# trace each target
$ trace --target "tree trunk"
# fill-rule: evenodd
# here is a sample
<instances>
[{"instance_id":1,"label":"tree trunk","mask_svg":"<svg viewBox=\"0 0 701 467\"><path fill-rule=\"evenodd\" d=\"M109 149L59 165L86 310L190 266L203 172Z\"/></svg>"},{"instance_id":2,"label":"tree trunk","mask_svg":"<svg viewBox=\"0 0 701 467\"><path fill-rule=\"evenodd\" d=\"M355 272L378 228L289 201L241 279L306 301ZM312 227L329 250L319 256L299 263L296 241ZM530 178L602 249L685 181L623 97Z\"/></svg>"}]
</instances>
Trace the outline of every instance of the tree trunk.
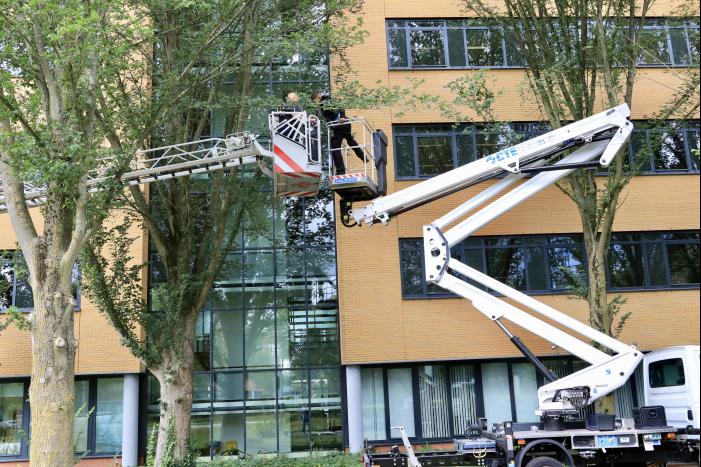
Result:
<instances>
[{"instance_id":1,"label":"tree trunk","mask_svg":"<svg viewBox=\"0 0 701 467\"><path fill-rule=\"evenodd\" d=\"M34 270L44 277L33 277L32 282L34 305L31 328L33 358L32 363L32 376L29 394L32 418L30 457L33 466L62 467L74 464L74 373L76 342L74 336L73 315L75 302L71 294L70 277L61 277L59 260L55 258L47 258L42 265L36 264Z\"/></svg>"},{"instance_id":2,"label":"tree trunk","mask_svg":"<svg viewBox=\"0 0 701 467\"><path fill-rule=\"evenodd\" d=\"M590 321L590 325L604 334L612 336L612 325L608 308L607 288L606 277L606 256L601 254L597 241L585 233L585 246L587 250L588 268L588 301Z\"/></svg>"},{"instance_id":3,"label":"tree trunk","mask_svg":"<svg viewBox=\"0 0 701 467\"><path fill-rule=\"evenodd\" d=\"M164 350L162 364L152 371L160 384L160 416L155 459L155 466L166 466L175 461L182 461L187 455L187 446L190 434L190 427L194 390L192 376L192 370L194 359L194 346L196 313L191 316L186 317L186 322L183 327L182 347L175 346Z\"/></svg>"}]
</instances>

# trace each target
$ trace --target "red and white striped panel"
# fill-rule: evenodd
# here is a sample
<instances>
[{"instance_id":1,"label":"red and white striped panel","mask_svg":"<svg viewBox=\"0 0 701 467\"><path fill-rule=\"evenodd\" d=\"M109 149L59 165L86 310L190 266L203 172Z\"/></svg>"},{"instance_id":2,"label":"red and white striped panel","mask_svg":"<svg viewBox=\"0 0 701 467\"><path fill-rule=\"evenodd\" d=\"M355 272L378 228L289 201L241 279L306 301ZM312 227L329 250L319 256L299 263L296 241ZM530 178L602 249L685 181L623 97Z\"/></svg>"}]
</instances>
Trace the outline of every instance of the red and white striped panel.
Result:
<instances>
[{"instance_id":1,"label":"red and white striped panel","mask_svg":"<svg viewBox=\"0 0 701 467\"><path fill-rule=\"evenodd\" d=\"M331 180L344 179L355 178L360 178L367 177L367 174L363 173L346 173L348 174L339 175L335 175L329 176L330 181Z\"/></svg>"}]
</instances>

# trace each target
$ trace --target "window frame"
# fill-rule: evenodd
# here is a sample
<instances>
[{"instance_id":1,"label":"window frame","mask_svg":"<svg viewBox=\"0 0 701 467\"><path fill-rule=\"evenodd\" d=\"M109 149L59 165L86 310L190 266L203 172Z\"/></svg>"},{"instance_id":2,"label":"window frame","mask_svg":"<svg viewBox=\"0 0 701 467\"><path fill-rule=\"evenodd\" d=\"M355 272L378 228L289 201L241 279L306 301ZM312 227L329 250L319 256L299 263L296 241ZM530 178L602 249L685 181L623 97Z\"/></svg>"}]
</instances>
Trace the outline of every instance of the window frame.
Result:
<instances>
[{"instance_id":1,"label":"window frame","mask_svg":"<svg viewBox=\"0 0 701 467\"><path fill-rule=\"evenodd\" d=\"M513 65L508 63L508 58L505 28L503 21L493 25L473 25L468 23L472 18L386 18L385 22L386 54L388 70L435 70L458 69L524 69L527 65ZM691 40L689 36L690 29L699 32L699 24L693 22L695 18L684 18L681 25L671 25L668 18L653 17L645 19L647 24L642 27L646 31L663 31L668 61L664 63L646 63L638 62L637 66L641 68L680 68L697 66L692 53ZM501 47L502 65L470 65L467 37L467 30L497 30L501 37ZM410 32L414 30L437 30L442 32L445 65L413 65ZM448 30L462 30L465 53L465 65L450 65L448 34ZM407 55L407 66L392 66L391 51L390 31L403 31ZM676 63L670 30L682 30L689 59L689 64L680 64ZM412 26L408 23L412 21L428 21L441 22L441 26ZM461 25L448 25L452 21L461 21ZM401 26L395 24L402 21Z\"/></svg>"},{"instance_id":2,"label":"window frame","mask_svg":"<svg viewBox=\"0 0 701 467\"><path fill-rule=\"evenodd\" d=\"M28 434L30 433L31 414L30 413L28 399L29 401L29 380L22 378L0 378L0 384L12 384L23 383L22 427L20 428L24 434L20 439L20 453L16 455L0 455L0 464L6 462L27 460L29 457L29 445L27 441Z\"/></svg>"},{"instance_id":3,"label":"window frame","mask_svg":"<svg viewBox=\"0 0 701 467\"><path fill-rule=\"evenodd\" d=\"M385 439L368 439L368 445L373 446L401 443L398 432L391 430L389 400L388 370L395 369L410 369L412 379L414 423L416 435L408 438L414 443L435 442L451 442L456 437L461 436L465 433L455 433L454 410L454 403L451 382L451 371L452 367L472 366L474 377L475 410L477 418L485 417L484 385L482 379L482 366L491 363L506 363L508 372L511 416L513 421L517 421L516 396L513 375L513 365L531 363L525 358L494 357L485 359L450 361L438 361L391 363L376 365L364 365L363 368L382 370L382 382L383 386ZM423 428L421 422L422 415L419 382L419 368L425 366L441 366L445 368L443 382L447 392L446 396L449 430L449 436L442 438L428 438L423 436ZM568 356L556 355L543 356L543 360L561 362L566 371L571 374L579 370L581 365L589 366L589 364ZM636 375L631 377L632 396L636 405L639 401L639 395L635 389ZM541 374L534 368L537 388L547 383Z\"/></svg>"},{"instance_id":4,"label":"window frame","mask_svg":"<svg viewBox=\"0 0 701 467\"><path fill-rule=\"evenodd\" d=\"M449 137L451 142L453 169L474 161L478 160L477 138L481 134L491 135L500 134L489 130L478 124L458 125L429 123L425 124L415 123L411 124L396 124L392 126L392 151L395 180L400 181L427 180L437 175L423 175L420 166L418 139L428 137ZM646 121L639 121L633 123L642 127L634 130L636 134L644 133L645 149L648 153L648 161L642 165L635 176L662 175L688 175L701 173L701 163L697 163L692 156L690 134L694 134L698 141L701 141L701 127L693 125L699 121L670 121L669 126L662 128L645 128ZM672 130L681 134L683 141L686 169L656 169L654 153L651 149L650 134L671 132ZM413 175L400 175L400 159L397 149L397 140L401 137L411 137ZM510 132L520 135L525 139L548 130L543 122L503 122L510 127ZM470 161L460 165L461 156L457 138L461 136L469 136L471 143L471 154L463 155L462 160ZM632 144L628 144L628 148L625 156L629 166L633 166L634 162L641 162L635 160ZM596 174L600 176L607 176L603 171Z\"/></svg>"},{"instance_id":5,"label":"window frame","mask_svg":"<svg viewBox=\"0 0 701 467\"><path fill-rule=\"evenodd\" d=\"M81 310L82 280L82 271L79 263L77 261L74 265L72 273L77 276L76 284L77 282L75 301L74 312L78 312ZM11 303L8 307L0 305L0 314L6 313L7 308L15 307L16 300L18 276L12 268L12 280ZM32 307L16 307L16 309L23 313L31 313L34 309L33 305ZM9 259L3 257L0 258L0 262L5 261L9 268L13 266ZM9 249L7 250L0 250L0 253L6 253L16 251ZM26 283L30 290L32 289L27 279Z\"/></svg>"},{"instance_id":6,"label":"window frame","mask_svg":"<svg viewBox=\"0 0 701 467\"><path fill-rule=\"evenodd\" d=\"M121 450L116 452L95 452L96 435L97 397L97 384L99 379L111 379L124 378L124 374L107 374L103 375L76 375L74 381L88 381L88 403L85 410L90 412L88 417L87 432L87 451L83 452L77 451L73 454L87 459L94 458L112 458L116 455L120 455ZM29 448L28 437L30 433L31 417L31 411L29 403L29 390L30 380L27 378L0 378L0 384L13 383L23 383L24 385L22 424L22 429L26 435L21 438L21 444L20 455L12 456L4 456L0 455L0 463L14 461L25 461L29 459ZM122 398L122 415L123 413L123 396ZM120 446L122 439L120 434ZM76 410L80 407L75 407Z\"/></svg>"},{"instance_id":7,"label":"window frame","mask_svg":"<svg viewBox=\"0 0 701 467\"><path fill-rule=\"evenodd\" d=\"M700 288L700 283L687 283L673 284L667 246L674 245L700 244L699 231L684 230L680 231L625 232L615 233L610 245L636 245L642 249L643 286L619 286L615 287L611 285L611 268L607 265L606 278L608 291L633 291L680 290L696 289ZM482 260L482 271L485 272L487 265L487 251L492 250L516 248L523 249L533 248L541 250L545 279L548 289L530 289L531 280L528 268L528 263L524 261L526 290L519 290L526 295L554 295L571 293L571 288L554 288L550 268L550 248L584 248L580 234L554 234L552 235L523 235L471 237L471 241L479 241L477 245L463 242L455 248L461 259L466 257L465 251L479 252ZM423 256L423 248L406 246L415 243L422 244L419 237L398 238L400 278L400 286L403 300L421 300L439 298L459 298L449 291L430 292L425 276ZM403 266L402 255L418 250L420 265L421 293L406 294L403 281L405 272ZM648 245L663 245L665 285L652 285ZM504 246L487 244L488 240L519 239L522 243ZM689 234L698 238L678 239L663 238L671 234ZM639 238L632 240L616 240L615 235L635 235ZM570 242L563 241L551 242L550 238L571 237L578 240ZM586 275L587 267L587 257L582 256L582 267ZM537 239L529 244L528 239ZM492 292L496 297L501 294Z\"/></svg>"}]
</instances>

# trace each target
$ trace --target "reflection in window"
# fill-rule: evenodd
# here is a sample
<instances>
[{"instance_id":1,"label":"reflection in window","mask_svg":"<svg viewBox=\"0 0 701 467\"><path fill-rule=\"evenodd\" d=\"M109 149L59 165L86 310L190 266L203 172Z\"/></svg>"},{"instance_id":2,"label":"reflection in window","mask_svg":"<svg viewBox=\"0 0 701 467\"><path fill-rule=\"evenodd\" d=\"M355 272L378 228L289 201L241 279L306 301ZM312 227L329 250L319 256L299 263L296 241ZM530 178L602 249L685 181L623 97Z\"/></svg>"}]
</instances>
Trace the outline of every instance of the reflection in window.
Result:
<instances>
[{"instance_id":1,"label":"reflection in window","mask_svg":"<svg viewBox=\"0 0 701 467\"><path fill-rule=\"evenodd\" d=\"M490 29L487 28L483 29L467 29L467 38L468 62L470 66L481 67L496 67L503 66L504 60L502 46L502 34L500 30L492 28Z\"/></svg>"},{"instance_id":2,"label":"reflection in window","mask_svg":"<svg viewBox=\"0 0 701 467\"><path fill-rule=\"evenodd\" d=\"M13 306L22 310L28 310L33 308L33 296L31 288L29 284L28 271L23 259L19 250L8 250L4 251L0 251L0 311L8 307ZM71 279L71 292L73 297L76 301L76 307L79 307L80 289L80 280L81 276L79 264L75 264L73 268Z\"/></svg>"},{"instance_id":3,"label":"reflection in window","mask_svg":"<svg viewBox=\"0 0 701 467\"><path fill-rule=\"evenodd\" d=\"M608 262L610 274L610 280L612 287L618 287L622 288L629 287L639 287L645 285L645 277L643 255L641 245L633 244L612 244L610 248Z\"/></svg>"},{"instance_id":4,"label":"reflection in window","mask_svg":"<svg viewBox=\"0 0 701 467\"><path fill-rule=\"evenodd\" d=\"M548 249L549 269L550 276L553 289L570 289L576 286L583 284L586 279L585 258L584 248L576 246L564 246L562 247L554 247Z\"/></svg>"},{"instance_id":5,"label":"reflection in window","mask_svg":"<svg viewBox=\"0 0 701 467\"><path fill-rule=\"evenodd\" d=\"M418 152L419 172L420 176L430 176L439 174L447 171L453 168L452 145L449 137L421 137L417 139Z\"/></svg>"},{"instance_id":6,"label":"reflection in window","mask_svg":"<svg viewBox=\"0 0 701 467\"><path fill-rule=\"evenodd\" d=\"M461 125L453 127L442 125L393 125L393 150L397 179L424 178L440 174L549 131L548 125L541 123L514 123L484 126L480 125ZM662 128L646 129L646 122L637 122L624 162L625 167L644 173L680 173L697 172L699 168L699 157L691 150L699 148L699 130L690 122L667 122Z\"/></svg>"},{"instance_id":7,"label":"reflection in window","mask_svg":"<svg viewBox=\"0 0 701 467\"><path fill-rule=\"evenodd\" d=\"M115 453L121 451L122 433L122 416L123 378L102 378L97 380L97 396L95 412L95 453Z\"/></svg>"},{"instance_id":8,"label":"reflection in window","mask_svg":"<svg viewBox=\"0 0 701 467\"><path fill-rule=\"evenodd\" d=\"M212 445L213 455L218 456L231 456L239 454L239 450L243 449L244 443L244 415L241 413L232 413L223 412L219 413L215 413L212 418ZM203 439L202 441L203 449L205 444Z\"/></svg>"},{"instance_id":9,"label":"reflection in window","mask_svg":"<svg viewBox=\"0 0 701 467\"><path fill-rule=\"evenodd\" d=\"M390 427L395 426L404 426L408 436L412 437L416 435L414 419L413 389L412 382L411 368L394 368L387 370L390 422ZM393 431L390 437L399 437L399 433Z\"/></svg>"},{"instance_id":10,"label":"reflection in window","mask_svg":"<svg viewBox=\"0 0 701 467\"><path fill-rule=\"evenodd\" d=\"M654 161L654 166L655 170L688 170L683 134L682 132L668 132L666 133L656 132L651 135L654 146L658 149L653 153Z\"/></svg>"},{"instance_id":11,"label":"reflection in window","mask_svg":"<svg viewBox=\"0 0 701 467\"><path fill-rule=\"evenodd\" d=\"M191 448L198 457L210 457L210 415L208 414L193 413L191 420L190 438L189 439Z\"/></svg>"},{"instance_id":12,"label":"reflection in window","mask_svg":"<svg viewBox=\"0 0 701 467\"><path fill-rule=\"evenodd\" d=\"M451 256L467 265L517 289L534 293L550 291L556 292L569 290L586 284L587 270L584 248L580 235L547 236L475 237L469 238L451 250ZM608 280L610 288L648 288L697 286L699 282L699 234L695 232L613 234L608 257ZM423 254L422 241L417 239L400 239L400 264L402 295L407 298L451 295L434 285L428 287L423 270ZM479 288L485 287L475 283Z\"/></svg>"},{"instance_id":13,"label":"reflection in window","mask_svg":"<svg viewBox=\"0 0 701 467\"><path fill-rule=\"evenodd\" d=\"M385 409L383 368L361 368L361 391L363 426L363 435L365 439L372 440L381 440L386 439Z\"/></svg>"},{"instance_id":14,"label":"reflection in window","mask_svg":"<svg viewBox=\"0 0 701 467\"><path fill-rule=\"evenodd\" d=\"M254 372L248 372L245 381L245 392L247 401L261 401L275 399L276 391L275 372L271 371L258 371Z\"/></svg>"},{"instance_id":15,"label":"reflection in window","mask_svg":"<svg viewBox=\"0 0 701 467\"><path fill-rule=\"evenodd\" d=\"M700 255L698 242L694 243L689 243L669 244L667 247L672 284L698 284L700 279L699 268L699 261Z\"/></svg>"},{"instance_id":16,"label":"reflection in window","mask_svg":"<svg viewBox=\"0 0 701 467\"><path fill-rule=\"evenodd\" d=\"M277 450L277 430L276 415L274 410L262 410L258 411L249 411L246 416L246 453L251 454L274 452Z\"/></svg>"},{"instance_id":17,"label":"reflection in window","mask_svg":"<svg viewBox=\"0 0 701 467\"><path fill-rule=\"evenodd\" d=\"M484 404L485 416L488 422L488 427L495 423L512 419L511 406L511 400L508 371L506 363L489 363L481 365L483 390L482 391Z\"/></svg>"},{"instance_id":18,"label":"reflection in window","mask_svg":"<svg viewBox=\"0 0 701 467\"><path fill-rule=\"evenodd\" d=\"M526 266L522 249L518 248L501 248L490 248L486 250L487 266L487 274L497 280L519 290L526 290ZM505 243L510 243L506 239Z\"/></svg>"},{"instance_id":19,"label":"reflection in window","mask_svg":"<svg viewBox=\"0 0 701 467\"><path fill-rule=\"evenodd\" d=\"M491 24L478 20L391 20L386 21L389 69L432 67L440 68L491 67L524 67L524 61L519 52L515 29L519 24ZM646 19L644 29L638 34L638 61L640 65L662 66L666 65L683 66L695 65L698 61L698 45L699 25L696 19L681 20L673 19ZM449 53L446 63L445 50ZM553 37L556 41L561 39Z\"/></svg>"},{"instance_id":20,"label":"reflection in window","mask_svg":"<svg viewBox=\"0 0 701 467\"><path fill-rule=\"evenodd\" d=\"M76 414L74 420L74 439L75 451L82 454L88 450L88 444L89 414L91 410L89 403L89 381L85 380L79 380L75 382L75 406Z\"/></svg>"},{"instance_id":21,"label":"reflection in window","mask_svg":"<svg viewBox=\"0 0 701 467\"><path fill-rule=\"evenodd\" d=\"M532 364L528 363L519 363L517 364L512 364L512 379L514 387L516 417L516 421L520 423L540 421L540 417L535 414L538 407L538 402L537 391L538 387L535 370Z\"/></svg>"},{"instance_id":22,"label":"reflection in window","mask_svg":"<svg viewBox=\"0 0 701 467\"><path fill-rule=\"evenodd\" d=\"M24 383L4 383L0 384L0 458L3 456L17 456L21 454L22 435L23 427L24 389Z\"/></svg>"},{"instance_id":23,"label":"reflection in window","mask_svg":"<svg viewBox=\"0 0 701 467\"><path fill-rule=\"evenodd\" d=\"M438 30L412 30L409 35L411 48L412 62L414 66L445 66L445 54L442 33Z\"/></svg>"},{"instance_id":24,"label":"reflection in window","mask_svg":"<svg viewBox=\"0 0 701 467\"><path fill-rule=\"evenodd\" d=\"M213 344L212 342L213 364L215 369L239 368L243 366L243 312L240 310L232 310L230 311L218 311L212 312L213 317L212 322Z\"/></svg>"}]
</instances>

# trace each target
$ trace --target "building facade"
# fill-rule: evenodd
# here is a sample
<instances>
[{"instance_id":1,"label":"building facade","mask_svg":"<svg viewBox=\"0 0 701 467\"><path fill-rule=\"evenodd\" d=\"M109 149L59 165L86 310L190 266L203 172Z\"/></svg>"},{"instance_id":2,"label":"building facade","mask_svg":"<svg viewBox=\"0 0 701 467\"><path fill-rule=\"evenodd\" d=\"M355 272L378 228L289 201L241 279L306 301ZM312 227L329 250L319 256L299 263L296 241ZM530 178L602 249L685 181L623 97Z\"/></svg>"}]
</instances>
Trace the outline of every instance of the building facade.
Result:
<instances>
[{"instance_id":1,"label":"building facade","mask_svg":"<svg viewBox=\"0 0 701 467\"><path fill-rule=\"evenodd\" d=\"M478 417L486 417L489 423L502 420L535 421L536 389L545 382L497 327L466 301L424 282L422 228L495 182L487 181L394 217L387 225L337 230L337 240L342 363L346 373L349 445L355 449L365 440L380 446L398 442L399 433L390 428L401 424L416 443L442 443L462 434ZM699 343L699 153L699 115L692 120L651 127L646 120L670 99L684 69L698 66L698 16L682 19L665 18L676 6L665 1L655 5L646 22L631 117L636 127L627 156L629 165L641 148L648 147L652 154L626 188L615 222L608 267L610 298L619 294L627 300L623 310L632 313L620 338L646 351L674 345ZM451 81L485 70L485 82L494 93L493 114L499 125L487 125L475 112L461 108L468 121L454 122L434 108L355 111L389 136L388 193L400 190L508 146L505 135L529 138L548 130L541 114L527 91L523 61L502 25L467 16L454 1L366 1L361 12L368 37L345 55L360 82L371 88L378 80L389 86L405 86L418 82L418 91L440 96L446 103L454 99L447 87ZM450 253L465 263L587 323L587 303L572 296L573 279L584 279L587 270L578 211L569 198L553 185L473 234ZM584 368L585 363L515 325L512 330L559 376ZM640 375L615 393L616 411L629 417L633 406L641 404Z\"/></svg>"},{"instance_id":2,"label":"building facade","mask_svg":"<svg viewBox=\"0 0 701 467\"><path fill-rule=\"evenodd\" d=\"M468 304L423 281L420 240L422 227L483 188L470 188L397 217L387 226L345 230L337 221L338 205L326 190L314 199L271 200L265 214L270 223L263 229L245 223L235 248L228 252L235 266L222 275L198 321L192 442L198 456L210 457L241 452L302 452L311 449L356 449L363 438L378 446L397 442L392 426L402 425L416 442L442 443L463 432L474 419L529 421L534 418L536 388L544 382L495 327ZM658 47L643 57L632 107L636 130L628 157L660 136L665 142L628 186L616 222L610 257L609 288L627 299L624 310L633 312L621 337L646 351L675 344L699 344L699 193L699 122L670 122L669 129L645 128L645 119L668 101L679 81L675 70L691 66L698 43L698 17L677 22L665 19L670 3L656 4L647 31L658 39ZM369 0L361 8L367 40L346 53L357 80L371 88L379 80L388 85L408 86L408 79L422 79L421 90L450 99L445 86L454 79L484 68L500 90L493 110L508 131L525 136L545 130L536 106L522 99L524 67L508 40L494 27L466 17L451 0ZM85 464L104 465L104 459L122 455L126 464L144 453L158 410L158 384L130 354L93 304L80 296L79 270L76 274L76 333L79 343L76 366L76 449ZM467 263L583 321L587 321L586 303L570 298L570 279L586 273L579 216L574 205L557 188L548 189L478 232L453 253ZM484 126L478 117L457 126L435 110L378 109L347 112L363 116L389 136L388 187L390 193L493 152L502 143L501 133ZM27 402L32 349L27 332L11 327L0 332L0 463L26 462L31 415ZM329 65L323 61L306 62L297 58L270 65L266 78L258 83L256 93L279 96L288 91L305 92L329 87ZM584 364L525 331L519 336L560 376L581 369ZM31 293L7 262L2 269L3 305L31 310ZM152 260L144 282L147 293L160 282L159 271L147 239L141 238L131 249L136 261ZM624 414L639 402L639 376L616 394L617 410ZM0 251L16 250L16 242L7 215L0 213ZM247 130L265 133L265 111L252 114ZM222 136L223 120L213 114L210 135Z\"/></svg>"}]
</instances>

